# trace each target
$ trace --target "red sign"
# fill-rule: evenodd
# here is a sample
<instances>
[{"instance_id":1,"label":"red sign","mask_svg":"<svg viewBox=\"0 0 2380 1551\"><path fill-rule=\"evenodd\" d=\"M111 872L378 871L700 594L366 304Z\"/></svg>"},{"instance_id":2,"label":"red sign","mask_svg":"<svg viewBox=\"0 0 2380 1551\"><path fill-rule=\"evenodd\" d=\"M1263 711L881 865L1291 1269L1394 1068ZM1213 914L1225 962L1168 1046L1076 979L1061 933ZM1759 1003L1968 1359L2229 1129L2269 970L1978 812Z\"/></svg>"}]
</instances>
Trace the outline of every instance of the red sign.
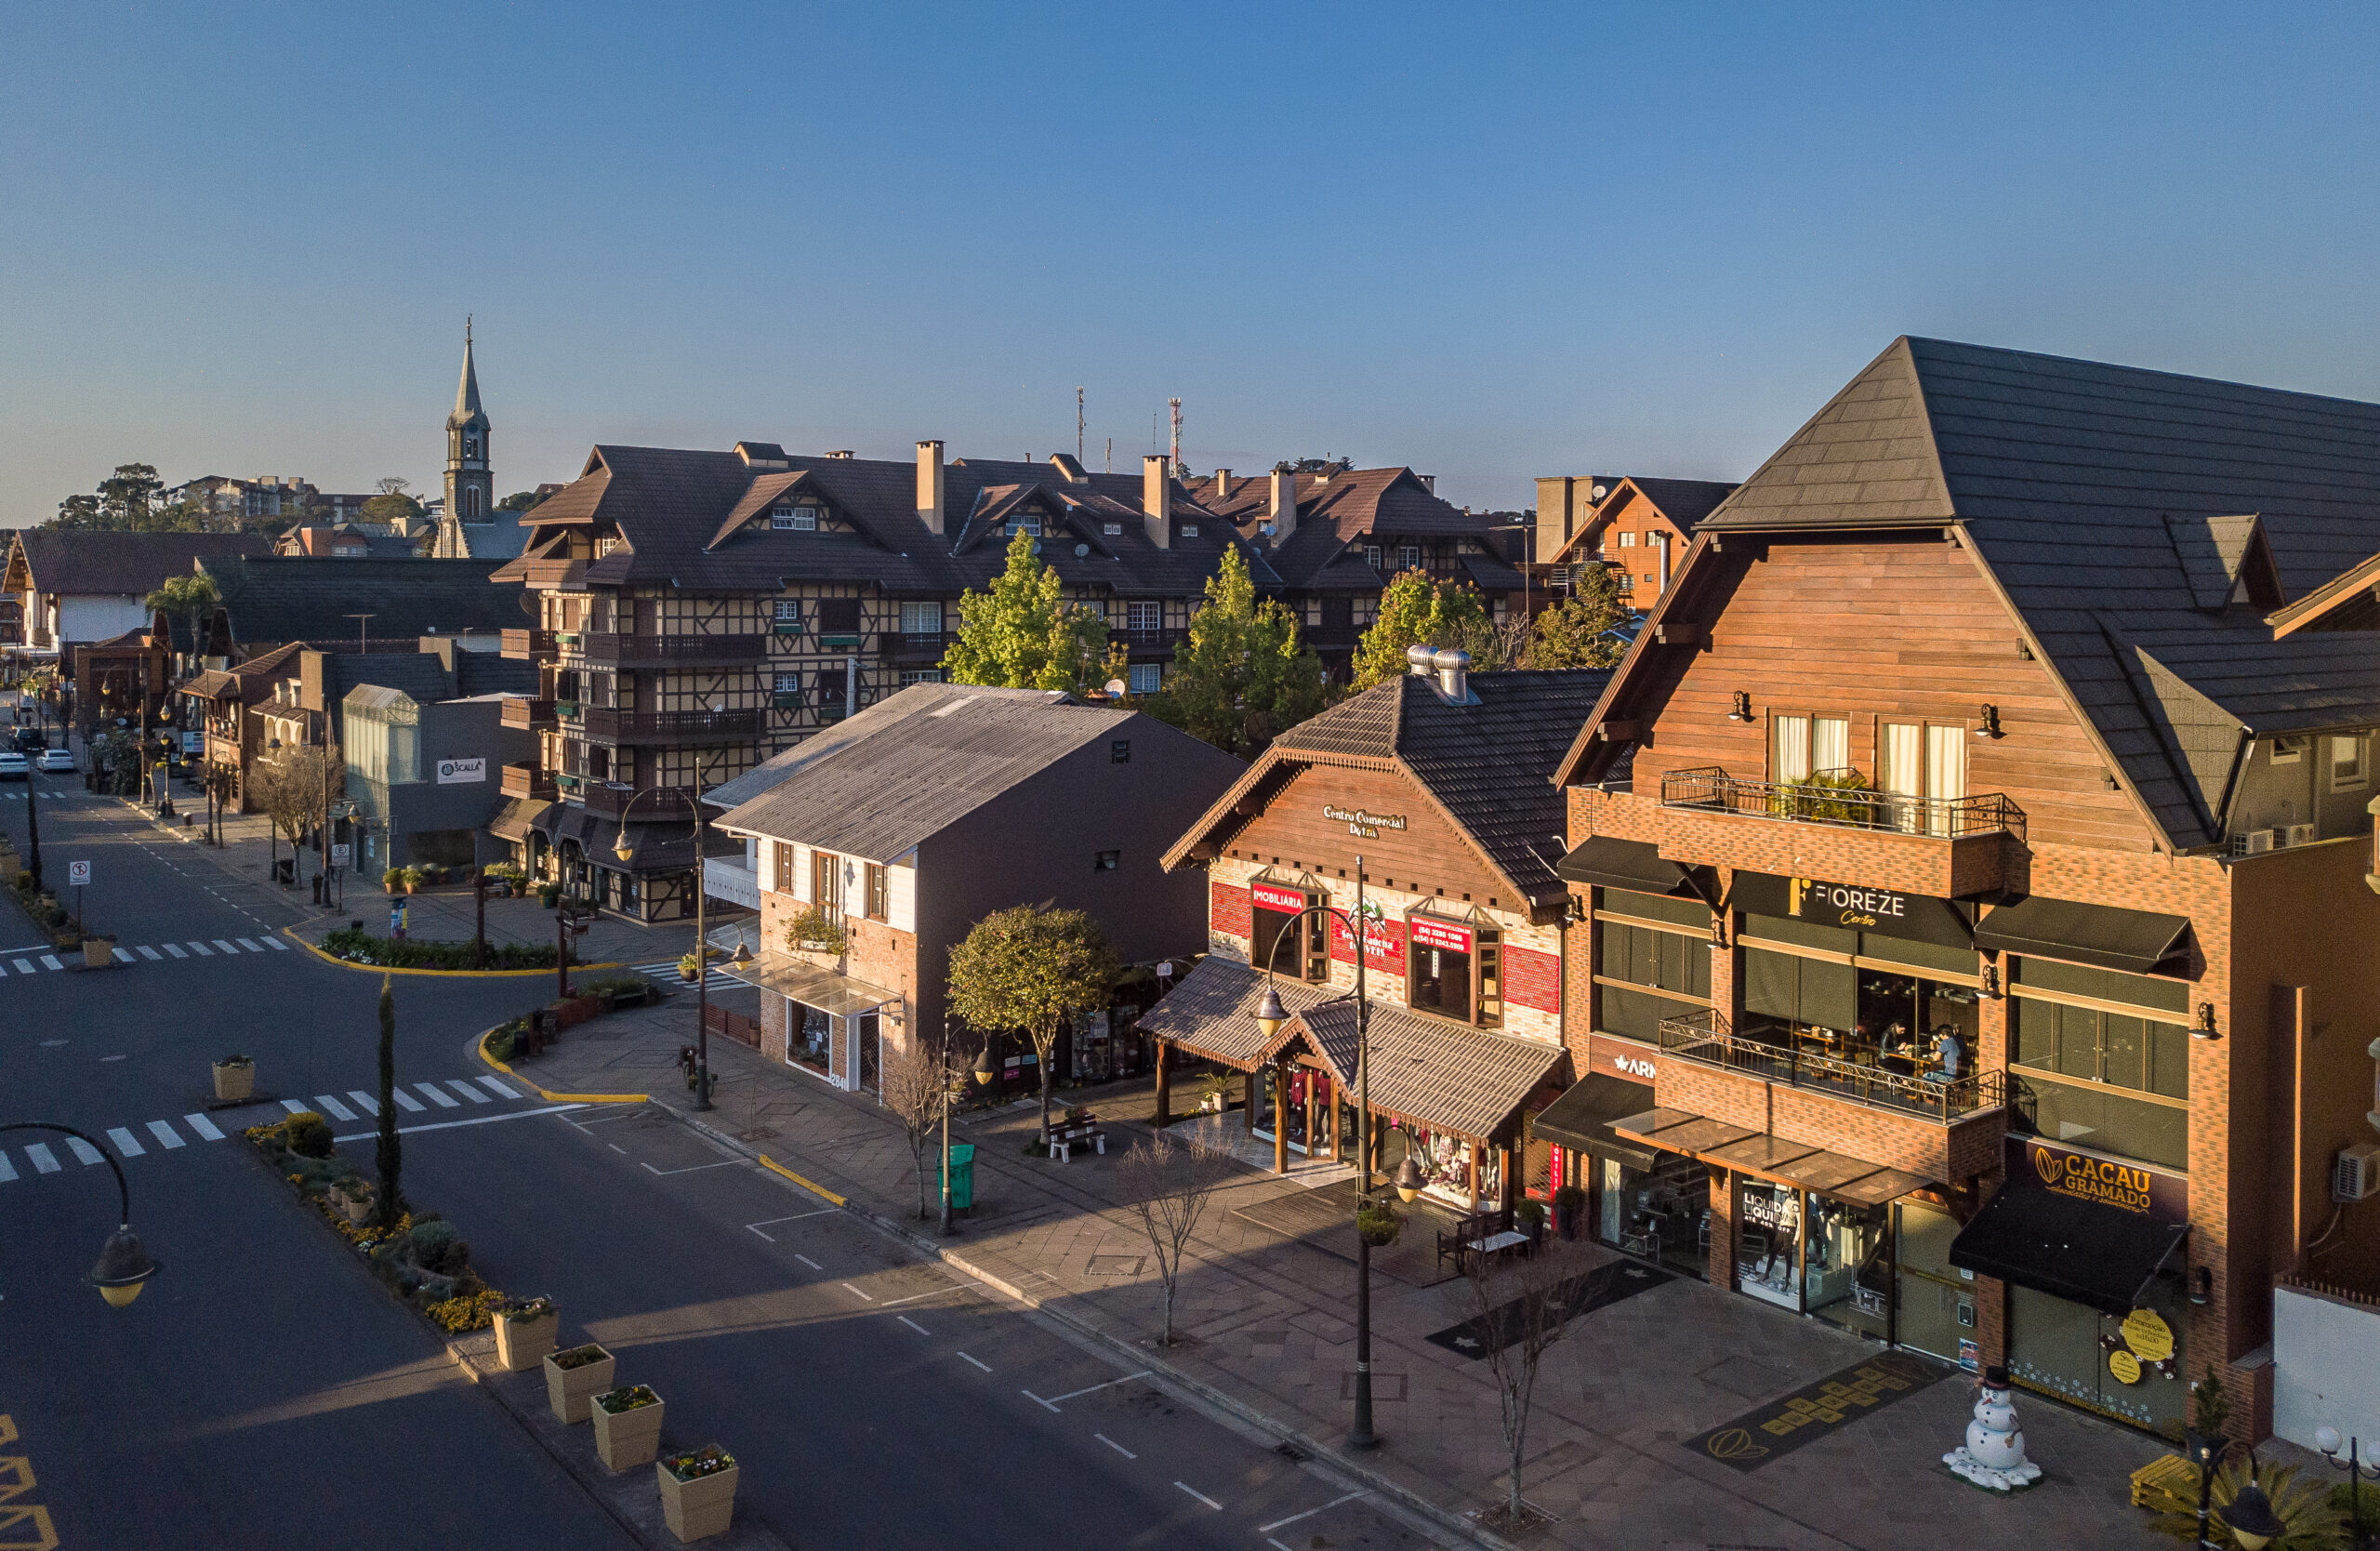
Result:
<instances>
[{"instance_id":1,"label":"red sign","mask_svg":"<svg viewBox=\"0 0 2380 1551\"><path fill-rule=\"evenodd\" d=\"M1422 916L1409 917L1409 933L1412 941L1421 946L1464 953L1472 952L1474 945L1474 935L1469 928Z\"/></svg>"},{"instance_id":2,"label":"red sign","mask_svg":"<svg viewBox=\"0 0 2380 1551\"><path fill-rule=\"evenodd\" d=\"M1263 882L1251 882L1250 887L1251 901L1255 907L1291 914L1302 912L1309 907L1309 897L1302 892Z\"/></svg>"}]
</instances>

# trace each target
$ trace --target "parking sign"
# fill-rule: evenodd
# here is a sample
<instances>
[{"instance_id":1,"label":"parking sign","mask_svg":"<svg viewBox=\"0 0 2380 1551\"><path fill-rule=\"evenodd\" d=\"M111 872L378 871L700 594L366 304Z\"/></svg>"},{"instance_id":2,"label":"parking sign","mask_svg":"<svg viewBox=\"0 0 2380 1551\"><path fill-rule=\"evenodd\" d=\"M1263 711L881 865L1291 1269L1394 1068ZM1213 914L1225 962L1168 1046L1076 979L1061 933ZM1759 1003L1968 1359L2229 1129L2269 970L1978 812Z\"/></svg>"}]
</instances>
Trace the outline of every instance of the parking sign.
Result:
<instances>
[{"instance_id":1,"label":"parking sign","mask_svg":"<svg viewBox=\"0 0 2380 1551\"><path fill-rule=\"evenodd\" d=\"M76 886L87 885L91 881L91 865L89 861L78 861L70 862L70 884Z\"/></svg>"},{"instance_id":2,"label":"parking sign","mask_svg":"<svg viewBox=\"0 0 2380 1551\"><path fill-rule=\"evenodd\" d=\"M350 866L351 846L347 843L335 843L331 849L333 866L337 868L345 868Z\"/></svg>"}]
</instances>

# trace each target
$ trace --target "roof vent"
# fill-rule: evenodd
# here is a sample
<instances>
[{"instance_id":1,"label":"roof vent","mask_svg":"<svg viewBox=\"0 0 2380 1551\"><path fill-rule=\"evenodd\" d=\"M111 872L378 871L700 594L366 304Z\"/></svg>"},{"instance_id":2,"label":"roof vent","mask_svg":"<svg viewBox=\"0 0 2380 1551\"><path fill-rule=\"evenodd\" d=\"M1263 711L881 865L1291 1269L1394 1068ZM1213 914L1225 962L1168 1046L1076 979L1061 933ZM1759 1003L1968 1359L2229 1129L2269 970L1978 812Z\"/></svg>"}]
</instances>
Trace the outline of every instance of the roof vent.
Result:
<instances>
[{"instance_id":1,"label":"roof vent","mask_svg":"<svg viewBox=\"0 0 2380 1551\"><path fill-rule=\"evenodd\" d=\"M1417 643L1408 647L1406 656L1410 673L1414 676L1427 678L1433 675L1435 668L1435 649L1428 644Z\"/></svg>"},{"instance_id":2,"label":"roof vent","mask_svg":"<svg viewBox=\"0 0 2380 1551\"><path fill-rule=\"evenodd\" d=\"M1435 651L1432 659L1436 671L1437 686L1442 697L1451 704L1461 705L1473 703L1467 681L1471 658L1467 652L1458 648L1446 648Z\"/></svg>"}]
</instances>

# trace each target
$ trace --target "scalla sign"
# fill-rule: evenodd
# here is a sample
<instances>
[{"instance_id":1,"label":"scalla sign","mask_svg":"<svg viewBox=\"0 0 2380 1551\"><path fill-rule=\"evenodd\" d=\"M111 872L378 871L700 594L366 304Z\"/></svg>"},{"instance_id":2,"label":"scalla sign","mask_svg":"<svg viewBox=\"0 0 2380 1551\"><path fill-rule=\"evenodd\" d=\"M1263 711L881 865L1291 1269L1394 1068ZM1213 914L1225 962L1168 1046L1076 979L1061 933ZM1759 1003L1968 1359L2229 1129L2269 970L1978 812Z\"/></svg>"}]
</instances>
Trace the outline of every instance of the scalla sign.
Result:
<instances>
[{"instance_id":1,"label":"scalla sign","mask_svg":"<svg viewBox=\"0 0 2380 1551\"><path fill-rule=\"evenodd\" d=\"M1370 839L1379 838L1382 831L1404 831L1408 826L1407 815L1375 814L1359 807L1352 809L1327 803L1320 810L1327 818L1347 824L1350 836Z\"/></svg>"},{"instance_id":2,"label":"scalla sign","mask_svg":"<svg viewBox=\"0 0 2380 1551\"><path fill-rule=\"evenodd\" d=\"M1827 921L1839 926L1871 928L1902 921L1909 913L1909 896L1903 894L1793 877L1791 881L1789 914L1794 917Z\"/></svg>"},{"instance_id":3,"label":"scalla sign","mask_svg":"<svg viewBox=\"0 0 2380 1551\"><path fill-rule=\"evenodd\" d=\"M439 761L435 771L437 784L483 783L486 779L486 758L451 759Z\"/></svg>"}]
</instances>

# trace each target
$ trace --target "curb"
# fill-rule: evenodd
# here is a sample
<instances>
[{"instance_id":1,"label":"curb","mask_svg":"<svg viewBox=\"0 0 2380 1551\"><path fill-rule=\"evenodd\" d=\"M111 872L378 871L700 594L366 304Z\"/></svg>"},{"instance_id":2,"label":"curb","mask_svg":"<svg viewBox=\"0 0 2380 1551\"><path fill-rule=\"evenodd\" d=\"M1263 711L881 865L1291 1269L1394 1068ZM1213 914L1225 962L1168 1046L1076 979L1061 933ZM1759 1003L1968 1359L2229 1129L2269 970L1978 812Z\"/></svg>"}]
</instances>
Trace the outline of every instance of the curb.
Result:
<instances>
[{"instance_id":1,"label":"curb","mask_svg":"<svg viewBox=\"0 0 2380 1551\"><path fill-rule=\"evenodd\" d=\"M321 960L340 968L372 974L464 978L521 978L555 975L555 967L508 971L478 971L441 970L363 964L333 955L298 935L297 926L281 928L281 933ZM573 971L610 969L623 967L618 961L571 964Z\"/></svg>"},{"instance_id":2,"label":"curb","mask_svg":"<svg viewBox=\"0 0 2380 1551\"><path fill-rule=\"evenodd\" d=\"M498 1060L486 1051L486 1041L496 1029L492 1027L484 1031L472 1041L472 1048L484 1063L535 1091L548 1102L599 1104L650 1103L650 1096L645 1094L568 1094L550 1092L519 1074L508 1064Z\"/></svg>"}]
</instances>

